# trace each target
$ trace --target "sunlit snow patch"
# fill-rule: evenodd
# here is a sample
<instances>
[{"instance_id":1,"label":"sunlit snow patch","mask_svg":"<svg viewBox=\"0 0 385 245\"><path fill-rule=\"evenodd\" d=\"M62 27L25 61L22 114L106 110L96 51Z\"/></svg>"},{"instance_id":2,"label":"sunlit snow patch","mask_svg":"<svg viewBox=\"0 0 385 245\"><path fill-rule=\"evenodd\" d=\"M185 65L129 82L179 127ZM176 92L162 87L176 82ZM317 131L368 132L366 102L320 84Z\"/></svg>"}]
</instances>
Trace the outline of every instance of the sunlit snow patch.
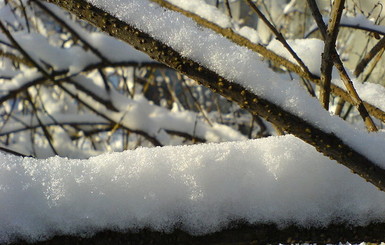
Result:
<instances>
[{"instance_id":1,"label":"sunlit snow patch","mask_svg":"<svg viewBox=\"0 0 385 245\"><path fill-rule=\"evenodd\" d=\"M228 143L156 148L142 148L132 151L106 154L86 160L72 160L56 157L45 160L30 159L0 154L0 243L9 242L16 238L26 239L30 241L43 240L58 234L71 234L82 235L108 229L119 230L147 228L165 231L170 231L177 226L193 234L201 234L211 232L224 228L230 221L243 220L251 223L272 222L281 225L292 223L305 226L316 226L325 225L334 220L345 221L351 224L359 224L385 218L385 195L348 170L323 156L306 144L292 136L284 136L257 140Z\"/></svg>"}]
</instances>

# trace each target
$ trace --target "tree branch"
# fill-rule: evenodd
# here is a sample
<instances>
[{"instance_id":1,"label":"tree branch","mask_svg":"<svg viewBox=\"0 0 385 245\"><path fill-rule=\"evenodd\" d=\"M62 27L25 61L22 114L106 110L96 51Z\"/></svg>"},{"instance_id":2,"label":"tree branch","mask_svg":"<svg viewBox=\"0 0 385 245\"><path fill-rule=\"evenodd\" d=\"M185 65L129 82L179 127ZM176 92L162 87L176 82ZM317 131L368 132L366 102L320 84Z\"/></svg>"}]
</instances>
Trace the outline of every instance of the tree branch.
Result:
<instances>
[{"instance_id":1,"label":"tree branch","mask_svg":"<svg viewBox=\"0 0 385 245\"><path fill-rule=\"evenodd\" d=\"M320 99L321 103L326 110L329 110L329 106L331 89L331 84L333 63L335 46L339 30L338 25L340 21L345 1L343 0L335 0L333 4L331 16L324 40L325 44L324 51L322 55L321 74L321 78L322 86L320 86Z\"/></svg>"},{"instance_id":2,"label":"tree branch","mask_svg":"<svg viewBox=\"0 0 385 245\"><path fill-rule=\"evenodd\" d=\"M306 65L289 45L284 37L264 15L258 8L251 0L246 0L249 5L254 11L262 20L274 34L279 42L281 42L283 46L287 49L292 56L307 74L311 74L311 73Z\"/></svg>"},{"instance_id":3,"label":"tree branch","mask_svg":"<svg viewBox=\"0 0 385 245\"><path fill-rule=\"evenodd\" d=\"M76 15L101 28L109 34L126 42L149 55L154 59L166 64L171 67L197 81L216 92L237 103L254 114L257 114L288 132L296 136L315 147L320 152L344 165L377 187L381 190L385 191L385 170L381 168L373 162L347 144L341 139L332 133L326 132L316 126L293 114L283 109L270 101L262 98L238 84L231 82L213 71L204 67L197 62L183 56L173 49L147 34L83 0L48 0L48 1L68 10Z\"/></svg>"},{"instance_id":4,"label":"tree branch","mask_svg":"<svg viewBox=\"0 0 385 245\"><path fill-rule=\"evenodd\" d=\"M357 65L354 71L354 75L357 77L362 73L369 63L381 50L385 48L385 35L365 56Z\"/></svg>"},{"instance_id":5,"label":"tree branch","mask_svg":"<svg viewBox=\"0 0 385 245\"><path fill-rule=\"evenodd\" d=\"M276 54L272 51L267 49L263 46L258 44L253 43L249 40L242 36L236 33L230 28L225 29L215 24L204 19L198 15L184 10L167 2L163 0L150 0L166 8L180 13L195 20L199 24L216 32L229 39L233 42L237 44L248 48L259 54L265 58L269 60L274 64L278 66L282 66L290 71L294 72L303 78L311 81L317 85L321 86L321 80L315 75L306 73L301 67L280 56ZM331 84L331 93L342 98L347 102L351 104L355 105L356 101L349 93L344 90L333 84ZM366 102L363 102L364 107L369 111L371 115L384 122L385 122L385 112L374 106ZM322 20L322 16L318 10L319 17L323 24L321 28L326 32L326 26ZM347 82L351 82L345 71L345 78L347 75Z\"/></svg>"},{"instance_id":6,"label":"tree branch","mask_svg":"<svg viewBox=\"0 0 385 245\"><path fill-rule=\"evenodd\" d=\"M331 57L329 57L333 59L333 62L339 72L341 78L351 98L352 104L356 107L366 126L369 131L377 131L377 128L374 123L366 109L365 105L359 96L353 85L353 84L347 73L341 60L334 46L331 49ZM328 36L328 30L325 24L322 19L322 16L315 1L316 0L307 0L309 6L312 12L312 14L320 30L325 41Z\"/></svg>"},{"instance_id":7,"label":"tree branch","mask_svg":"<svg viewBox=\"0 0 385 245\"><path fill-rule=\"evenodd\" d=\"M252 42L248 39L240 35L235 32L230 28L223 28L218 25L207 20L194 13L184 10L164 0L151 0L151 1L160 5L170 10L178 12L186 16L191 18L199 24L216 32L229 39L240 46L244 46L253 51L261 55L265 58L269 60L274 64L278 66L283 66L289 70L294 72L307 79L318 79L318 77L310 72L308 73L298 65L293 63L285 58L280 56L276 54L272 51L261 45Z\"/></svg>"}]
</instances>

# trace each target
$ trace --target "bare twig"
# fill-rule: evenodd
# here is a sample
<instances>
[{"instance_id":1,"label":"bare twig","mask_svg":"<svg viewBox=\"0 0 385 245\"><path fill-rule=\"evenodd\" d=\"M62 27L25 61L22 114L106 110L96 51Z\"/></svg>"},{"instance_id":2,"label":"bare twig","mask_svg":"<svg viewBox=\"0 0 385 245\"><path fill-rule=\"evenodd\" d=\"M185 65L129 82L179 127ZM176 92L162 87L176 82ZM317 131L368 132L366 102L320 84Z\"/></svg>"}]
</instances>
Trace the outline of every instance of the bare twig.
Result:
<instances>
[{"instance_id":1,"label":"bare twig","mask_svg":"<svg viewBox=\"0 0 385 245\"><path fill-rule=\"evenodd\" d=\"M33 156L23 154L19 152L17 152L6 147L2 146L0 146L0 151L2 151L16 156L25 157L31 157Z\"/></svg>"},{"instance_id":2,"label":"bare twig","mask_svg":"<svg viewBox=\"0 0 385 245\"><path fill-rule=\"evenodd\" d=\"M335 0L333 4L331 16L324 40L325 44L324 51L322 55L321 74L321 81L322 85L320 88L320 99L321 103L326 110L329 110L329 106L331 89L331 84L333 63L334 55L335 45L339 30L338 25L340 21L345 1L343 0Z\"/></svg>"},{"instance_id":3,"label":"bare twig","mask_svg":"<svg viewBox=\"0 0 385 245\"><path fill-rule=\"evenodd\" d=\"M340 23L339 25L340 29L341 27L353 29L365 31L371 33L376 36L379 35L385 35L385 31L380 29L371 28L367 26L359 26L352 24L344 23ZM318 26L310 31L309 31L305 34L304 38L308 38L314 33L319 30Z\"/></svg>"},{"instance_id":4,"label":"bare twig","mask_svg":"<svg viewBox=\"0 0 385 245\"><path fill-rule=\"evenodd\" d=\"M380 52L375 58L371 65L371 66L368 71L366 76L365 77L362 81L365 82L368 80L372 73L375 68L383 55L385 51L385 48L383 48ZM382 80L381 78L380 80Z\"/></svg>"},{"instance_id":5,"label":"bare twig","mask_svg":"<svg viewBox=\"0 0 385 245\"><path fill-rule=\"evenodd\" d=\"M32 107L34 114L39 124L40 128L41 128L48 143L51 149L55 155L59 155L53 144L53 139L50 133L46 127L40 119L37 108L36 107L28 91L26 91L26 96L28 101Z\"/></svg>"},{"instance_id":6,"label":"bare twig","mask_svg":"<svg viewBox=\"0 0 385 245\"><path fill-rule=\"evenodd\" d=\"M252 1L253 0L246 0L249 5L261 19L268 27L274 34L276 36L277 40L281 42L283 46L287 49L292 56L298 63L306 73L311 74L311 73L308 68L300 58L290 46L282 34L276 28L264 15Z\"/></svg>"},{"instance_id":7,"label":"bare twig","mask_svg":"<svg viewBox=\"0 0 385 245\"><path fill-rule=\"evenodd\" d=\"M19 0L20 6L21 4L21 9L25 19L27 30L29 34L30 32L30 26L28 18L26 11L26 9L24 5L22 0Z\"/></svg>"},{"instance_id":8,"label":"bare twig","mask_svg":"<svg viewBox=\"0 0 385 245\"><path fill-rule=\"evenodd\" d=\"M369 63L379 52L385 48L385 35L366 55L363 59L359 62L354 71L354 75L357 77L362 73Z\"/></svg>"},{"instance_id":9,"label":"bare twig","mask_svg":"<svg viewBox=\"0 0 385 245\"><path fill-rule=\"evenodd\" d=\"M353 85L353 83L350 78L346 71L342 62L334 46L331 50L332 54L331 58L333 59L334 64L339 72L341 78L351 98L351 102L357 109L360 115L364 121L366 126L369 131L378 131L365 106L365 105L359 96ZM307 0L309 6L312 12L313 17L314 17L324 39L325 41L328 35L326 26L322 19L322 16L315 1L316 0Z\"/></svg>"},{"instance_id":10,"label":"bare twig","mask_svg":"<svg viewBox=\"0 0 385 245\"><path fill-rule=\"evenodd\" d=\"M345 100L341 99L343 98L338 98L337 107L336 105L335 113L333 114L340 116L341 116L342 110L345 104Z\"/></svg>"},{"instance_id":11,"label":"bare twig","mask_svg":"<svg viewBox=\"0 0 385 245\"><path fill-rule=\"evenodd\" d=\"M177 7L163 0L150 0L168 9L179 12L193 19L204 27L209 28L222 35L239 45L244 46L260 54L265 58L270 60L275 64L279 66L283 66L289 70L295 72L304 79L308 79L318 85L322 85L319 78L312 74L307 73L299 66L276 54L272 51L267 49L261 45L253 43L249 40L227 28L222 28L217 25L202 18L200 16ZM372 115L385 122L385 113L376 107L368 103L363 102L362 106L356 104L358 100L354 96L358 96L349 77L344 69L341 61L338 56L335 62L339 62L340 64L339 69L343 68L340 72L340 75L347 88L348 92L347 92L335 85L331 83L331 92L336 95L342 97L347 102L356 105L356 107L360 107L360 111L363 113L362 117L370 131L374 131L377 129L369 115L370 114L361 109L369 110ZM313 6L312 11L313 17L315 13L319 17L315 17L316 21L320 24L321 33L326 34L326 26L323 21L315 1L308 0L309 4ZM350 92L352 88L354 91Z\"/></svg>"},{"instance_id":12,"label":"bare twig","mask_svg":"<svg viewBox=\"0 0 385 245\"><path fill-rule=\"evenodd\" d=\"M90 50L104 62L106 63L110 63L110 61L97 49L92 45L83 37L75 30L63 20L41 2L34 0L31 1L34 3L40 8L53 18L56 21L70 32L75 38L79 40Z\"/></svg>"},{"instance_id":13,"label":"bare twig","mask_svg":"<svg viewBox=\"0 0 385 245\"><path fill-rule=\"evenodd\" d=\"M232 18L232 14L230 5L229 0L224 0L225 5L227 10L227 12L230 18Z\"/></svg>"},{"instance_id":14,"label":"bare twig","mask_svg":"<svg viewBox=\"0 0 385 245\"><path fill-rule=\"evenodd\" d=\"M213 125L211 121L206 114L205 110L202 107L199 102L195 97L190 87L186 84L185 79L184 80L182 76L182 83L187 90L192 99L193 99L194 103L194 104L199 112L201 112L202 115L210 126L212 127Z\"/></svg>"}]
</instances>

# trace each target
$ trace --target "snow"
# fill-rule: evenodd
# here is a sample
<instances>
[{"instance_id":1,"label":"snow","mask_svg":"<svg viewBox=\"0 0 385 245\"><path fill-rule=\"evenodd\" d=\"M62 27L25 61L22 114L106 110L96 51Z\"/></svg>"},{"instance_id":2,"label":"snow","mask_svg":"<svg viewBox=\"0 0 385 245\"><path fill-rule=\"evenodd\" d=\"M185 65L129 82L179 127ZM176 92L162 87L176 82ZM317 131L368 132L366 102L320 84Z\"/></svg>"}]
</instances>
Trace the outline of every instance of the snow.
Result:
<instances>
[{"instance_id":1,"label":"snow","mask_svg":"<svg viewBox=\"0 0 385 245\"><path fill-rule=\"evenodd\" d=\"M171 131L187 135L211 142L241 140L247 137L227 126L215 123L211 126L203 121L196 113L184 111L180 112L172 112L155 105L151 105L149 101L137 96L133 99L129 99L118 92L112 86L109 92L105 90L104 84L97 72L80 73L86 68L100 63L101 59L89 49L84 49L79 46L62 47L55 43L55 37L47 37L38 33L29 33L25 31L19 31L12 34L19 44L45 69L48 64L57 72L71 78L71 83L76 85L76 90L72 85L62 84L76 95L80 89L79 95L82 99L107 118L129 129L143 131L163 144L170 144L170 138L164 131ZM143 63L157 63L145 54L136 50L123 42L101 33L91 33L81 28L68 18L61 9L51 4L44 4L51 10L93 47L98 50L110 63L139 65ZM43 75L35 68L23 67L17 73L10 70L10 65L6 65L1 70L7 70L3 75L15 75L12 79L0 81L0 100L4 100L12 92L31 87L45 80ZM47 110L55 118L56 122L65 124L80 121L73 118L70 112L64 113L62 101L45 96L41 96ZM20 115L13 115L22 120L18 122L11 119L7 126L2 128L2 133L17 132L27 129L26 125L33 127L39 126L36 119L26 118ZM99 116L94 117L90 116L88 119L90 123L106 123L106 119ZM1 50L20 56L16 50L4 45L0 45ZM106 108L102 102L110 102L118 109L119 113L114 112ZM44 124L54 124L53 119L46 116L41 115ZM53 154L49 148L45 153L38 154L39 157L45 157ZM9 43L5 35L0 33L0 40ZM57 150L64 153L68 150L59 150L66 144L60 144ZM32 96L37 94L33 89L28 89ZM29 144L24 144L24 148L33 149ZM20 151L29 155L32 151L28 153L25 149ZM82 153L79 157L88 157ZM67 144L73 144L69 140ZM100 98L96 102L95 98Z\"/></svg>"},{"instance_id":2,"label":"snow","mask_svg":"<svg viewBox=\"0 0 385 245\"><path fill-rule=\"evenodd\" d=\"M45 64L48 64L57 71L61 71L65 69L69 69L69 74L75 74L81 72L85 67L100 63L100 59L93 54L90 50L86 51L82 48L78 46L73 46L70 48L62 48L51 45L45 36L37 33L18 32L13 34L13 36L16 40L30 56L42 66L45 67ZM121 62L127 62L131 61L139 63L148 62L154 62L151 58L120 41L100 33L88 33L88 37L93 45L100 50L103 50L110 62L116 63ZM0 47L4 52L18 54L15 50L2 44ZM6 35L0 33L0 40L7 40ZM60 60L56 58L60 56Z\"/></svg>"},{"instance_id":3,"label":"snow","mask_svg":"<svg viewBox=\"0 0 385 245\"><path fill-rule=\"evenodd\" d=\"M289 44L306 65L313 74L320 76L321 74L320 68L321 66L321 56L323 52L324 44L321 40L309 38L310 39L303 39L287 40ZM376 84L368 82L364 83L359 81L348 71L349 76L352 80L354 86L361 99L366 102L367 102L385 112L385 99L383 95L385 94L385 88L380 84ZM277 54L289 60L294 63L297 63L290 53L287 50L278 40L272 40L267 47L269 49L273 51ZM342 81L339 78L339 74L334 67L332 83L336 85L347 92L346 88Z\"/></svg>"},{"instance_id":4,"label":"snow","mask_svg":"<svg viewBox=\"0 0 385 245\"><path fill-rule=\"evenodd\" d=\"M201 17L211 22L215 23L223 28L229 28L232 26L231 19L224 13L214 6L208 4L203 0L193 0L195 1L187 0L167 0L167 2L172 3L172 4L190 12L197 14Z\"/></svg>"},{"instance_id":5,"label":"snow","mask_svg":"<svg viewBox=\"0 0 385 245\"><path fill-rule=\"evenodd\" d=\"M309 71L315 75L321 76L320 66L321 68L321 56L323 52L324 48L324 42L318 39L314 39L310 38L311 39L303 39L287 40L288 43L309 69ZM273 39L266 48L270 50L294 63L298 64L297 62L289 52L283 45L282 43L275 39Z\"/></svg>"},{"instance_id":6,"label":"snow","mask_svg":"<svg viewBox=\"0 0 385 245\"><path fill-rule=\"evenodd\" d=\"M48 239L54 235L70 234L75 235L91 235L95 232L105 229L124 230L131 229L150 228L161 231L170 231L177 226L193 234L204 234L224 228L229 222L241 219L250 223L273 222L282 227L292 223L303 226L322 226L334 221L357 225L385 218L385 194L341 166L323 156L305 143L289 135L282 137L272 137L264 139L227 143L155 148L142 148L132 151L105 154L86 160L70 160L65 158L55 157L45 160L30 159L0 154L0 243L6 243L18 238L34 241Z\"/></svg>"},{"instance_id":7,"label":"snow","mask_svg":"<svg viewBox=\"0 0 385 245\"><path fill-rule=\"evenodd\" d=\"M184 56L196 61L220 75L243 86L259 96L268 100L289 112L302 118L327 133L333 133L358 152L364 155L377 164L384 167L385 152L382 148L385 144L384 133L369 134L365 131L355 128L336 116L332 117L327 111L323 109L317 100L309 95L301 86L297 80L287 81L278 74L272 71L261 59L258 54L244 47L239 46L210 30L200 27L192 20L176 12L169 11L146 0L132 0L128 1L116 0L88 0L88 2L110 13L120 19L151 35L179 52Z\"/></svg>"},{"instance_id":8,"label":"snow","mask_svg":"<svg viewBox=\"0 0 385 245\"><path fill-rule=\"evenodd\" d=\"M302 226L324 226L333 222L346 222L352 225L366 224L372 221L385 221L385 194L344 167L316 152L314 148L289 135L257 140L216 144L140 149L118 153L110 153L84 160L73 160L57 157L40 160L0 154L0 243L7 243L20 238L30 241L45 240L55 235L90 235L100 230L111 229L121 230L147 228L164 231L179 227L193 234L203 234L219 230L235 220L243 220L250 223L275 223L282 227L293 223ZM352 127L322 109L317 101L309 97L295 80L290 82L270 70L258 55L245 48L239 47L213 32L197 26L193 21L178 14L160 8L146 0L89 0L89 2L105 9L166 43L188 57L197 61L221 75L244 86L260 96L269 100L327 132L336 134L353 147L379 164L384 161L384 133L368 134ZM109 111L89 96L67 84L62 85L67 89L74 92L85 102L91 104L103 115L125 126L148 132L162 142L167 136L164 131L177 129L211 141L243 139L241 135L227 127L215 124L212 128L200 121L195 126L196 114L189 112L168 112L140 97L130 100L117 93L112 87L108 95L98 81L84 82L92 79L92 74L88 77L77 74L73 82L104 99L111 99L118 112ZM31 53L48 61L56 69L71 67L70 72L74 75L88 64L100 61L92 52L86 54L79 48L62 49L51 46L42 51L43 43L48 44L46 39L34 34L34 41L29 42L25 32L14 35ZM145 54L133 53L121 44L98 34L89 34L88 41L96 46L107 46L108 59L126 60L128 55L134 55L132 60L149 59ZM314 72L319 72L320 52L322 47L317 40L297 40L289 42ZM104 123L108 121L97 116L85 115L79 118L48 107L55 117L64 122L73 120L90 123ZM28 70L11 80L4 90L16 89L34 78L39 77L37 71ZM37 125L37 121L19 117L19 122L6 126L4 130L20 130L22 122ZM177 1L187 8L193 9L199 1ZM271 49L286 53L276 44L272 43ZM42 117L43 124L52 123L52 118ZM63 139L58 144L65 145L69 141L63 133ZM377 89L366 85L368 95ZM244 29L255 40L257 36Z\"/></svg>"},{"instance_id":9,"label":"snow","mask_svg":"<svg viewBox=\"0 0 385 245\"><path fill-rule=\"evenodd\" d=\"M369 30L374 30L372 31L377 32L380 34L385 34L385 26L376 24L375 21L369 19L365 16L362 14L358 14L354 16L345 16L347 15L342 16L340 22L340 26L343 26L354 27L358 29ZM315 31L319 29L315 23L305 35L305 37L307 37L313 33ZM328 23L329 19L329 17L325 16L324 18L323 16L324 23Z\"/></svg>"},{"instance_id":10,"label":"snow","mask_svg":"<svg viewBox=\"0 0 385 245\"><path fill-rule=\"evenodd\" d=\"M188 0L165 0L168 2L186 11L193 13L206 20L212 23L214 23L222 28L228 28L247 39L254 43L259 43L260 39L258 31L254 29L247 26L241 26L237 23L225 13L219 9L212 5L208 4L203 0L196 0L192 1Z\"/></svg>"},{"instance_id":11,"label":"snow","mask_svg":"<svg viewBox=\"0 0 385 245\"><path fill-rule=\"evenodd\" d=\"M162 143L166 144L169 139L164 138L164 131L170 130L188 134L189 135L204 139L210 142L244 140L245 136L233 129L227 126L215 123L211 126L201 120L196 121L197 117L196 113L188 111L181 111L175 112L155 105L151 105L149 101L143 97L137 96L132 100L120 94L113 88L111 88L109 96L116 108L118 108L120 112L114 112L106 109L105 106L97 102L91 98L73 88L65 87L73 93L76 93L81 100L89 104L101 114L115 122L119 122L121 125L130 129L143 131L157 139ZM103 90L95 86L90 86L92 82L85 82L87 78L73 80L80 86L87 86L87 91L92 91L98 95L103 94Z\"/></svg>"}]
</instances>

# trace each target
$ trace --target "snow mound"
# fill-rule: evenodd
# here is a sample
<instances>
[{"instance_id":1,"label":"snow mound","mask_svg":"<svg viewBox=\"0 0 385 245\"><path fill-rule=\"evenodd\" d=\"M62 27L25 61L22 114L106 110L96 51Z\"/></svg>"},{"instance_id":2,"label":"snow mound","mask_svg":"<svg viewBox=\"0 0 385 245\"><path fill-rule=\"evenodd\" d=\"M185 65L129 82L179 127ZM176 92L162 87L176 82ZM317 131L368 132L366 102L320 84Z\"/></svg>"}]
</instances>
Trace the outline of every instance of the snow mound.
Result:
<instances>
[{"instance_id":1,"label":"snow mound","mask_svg":"<svg viewBox=\"0 0 385 245\"><path fill-rule=\"evenodd\" d=\"M136 230L145 227L163 231L170 231L177 226L193 234L204 234L224 228L230 221L243 220L250 223L271 222L281 225L294 224L305 226L322 226L334 221L348 222L350 224L362 224L372 221L385 219L385 194L352 173L344 167L316 152L312 147L290 135L288 136L238 142L157 148L141 148L133 151L105 154L85 160L72 160L58 157L42 160L24 158L0 154L0 243L7 243L21 238L30 241L44 240L56 235L70 234L77 235L89 235L101 230Z\"/></svg>"}]
</instances>

